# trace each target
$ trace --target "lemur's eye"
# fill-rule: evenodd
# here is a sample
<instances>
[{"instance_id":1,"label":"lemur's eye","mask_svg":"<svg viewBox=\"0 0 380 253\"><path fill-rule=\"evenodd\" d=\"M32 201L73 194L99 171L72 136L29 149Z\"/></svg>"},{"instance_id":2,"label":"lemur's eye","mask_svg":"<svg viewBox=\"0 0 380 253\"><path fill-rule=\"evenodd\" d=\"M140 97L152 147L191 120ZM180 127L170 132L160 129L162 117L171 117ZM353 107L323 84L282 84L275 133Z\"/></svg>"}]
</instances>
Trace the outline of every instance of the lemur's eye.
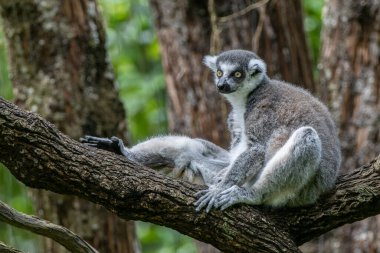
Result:
<instances>
[{"instance_id":1,"label":"lemur's eye","mask_svg":"<svg viewBox=\"0 0 380 253\"><path fill-rule=\"evenodd\" d=\"M216 77L221 77L223 74L224 73L220 70L218 70L216 74L218 76Z\"/></svg>"},{"instance_id":2,"label":"lemur's eye","mask_svg":"<svg viewBox=\"0 0 380 253\"><path fill-rule=\"evenodd\" d=\"M242 76L242 73L238 71L237 71L235 72L234 73L234 77L239 78Z\"/></svg>"}]
</instances>

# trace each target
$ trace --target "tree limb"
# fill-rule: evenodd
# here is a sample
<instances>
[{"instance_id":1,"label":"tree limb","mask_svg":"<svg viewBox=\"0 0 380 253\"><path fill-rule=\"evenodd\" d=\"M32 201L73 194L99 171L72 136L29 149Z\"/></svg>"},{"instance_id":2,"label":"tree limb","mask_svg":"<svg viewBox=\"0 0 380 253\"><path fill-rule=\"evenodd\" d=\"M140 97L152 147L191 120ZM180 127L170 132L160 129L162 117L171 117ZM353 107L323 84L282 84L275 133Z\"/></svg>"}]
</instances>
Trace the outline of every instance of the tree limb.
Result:
<instances>
[{"instance_id":1,"label":"tree limb","mask_svg":"<svg viewBox=\"0 0 380 253\"><path fill-rule=\"evenodd\" d=\"M380 213L380 179L379 175L380 165L380 157L368 165L340 178L335 192L323 197L316 205L302 208L268 210L267 208L244 205L235 206L223 212L215 210L208 214L204 212L196 213L193 204L195 200L193 194L204 187L169 178L117 155L85 146L60 133L55 127L35 114L26 112L0 98L0 159L19 180L31 187L44 189L64 194L73 194L102 205L123 218L147 221L175 229L194 238L210 243L225 252L299 252L296 246L345 223L353 222L375 214Z\"/></svg>"},{"instance_id":2,"label":"tree limb","mask_svg":"<svg viewBox=\"0 0 380 253\"><path fill-rule=\"evenodd\" d=\"M21 213L10 207L0 201L0 220L9 224L50 238L62 245L67 249L72 252L85 253L98 253L98 251L96 250L78 236L69 230L63 227L35 217Z\"/></svg>"},{"instance_id":3,"label":"tree limb","mask_svg":"<svg viewBox=\"0 0 380 253\"><path fill-rule=\"evenodd\" d=\"M289 227L289 233L292 234L297 244L299 245L342 225L355 222L380 213L380 156L367 165L361 167L353 170L349 173L338 178L335 191L325 196L321 197L317 204L310 207L293 210L289 210L284 214L283 219L286 219Z\"/></svg>"},{"instance_id":4,"label":"tree limb","mask_svg":"<svg viewBox=\"0 0 380 253\"><path fill-rule=\"evenodd\" d=\"M6 245L2 242L0 240L0 252L5 253L22 253L24 252L15 249Z\"/></svg>"}]
</instances>

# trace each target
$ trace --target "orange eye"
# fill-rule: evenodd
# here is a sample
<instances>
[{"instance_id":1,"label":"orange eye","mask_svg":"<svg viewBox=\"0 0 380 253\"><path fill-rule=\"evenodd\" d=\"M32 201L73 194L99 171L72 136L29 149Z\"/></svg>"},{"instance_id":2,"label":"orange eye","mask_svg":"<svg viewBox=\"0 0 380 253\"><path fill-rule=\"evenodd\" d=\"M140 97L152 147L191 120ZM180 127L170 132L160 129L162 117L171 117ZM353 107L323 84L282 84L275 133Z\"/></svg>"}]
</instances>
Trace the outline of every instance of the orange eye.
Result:
<instances>
[{"instance_id":1,"label":"orange eye","mask_svg":"<svg viewBox=\"0 0 380 253\"><path fill-rule=\"evenodd\" d=\"M242 75L242 73L238 71L237 70L234 74L234 75L236 78L240 78Z\"/></svg>"},{"instance_id":2,"label":"orange eye","mask_svg":"<svg viewBox=\"0 0 380 253\"><path fill-rule=\"evenodd\" d=\"M220 77L223 75L223 72L219 70L218 70L216 74L219 78Z\"/></svg>"}]
</instances>

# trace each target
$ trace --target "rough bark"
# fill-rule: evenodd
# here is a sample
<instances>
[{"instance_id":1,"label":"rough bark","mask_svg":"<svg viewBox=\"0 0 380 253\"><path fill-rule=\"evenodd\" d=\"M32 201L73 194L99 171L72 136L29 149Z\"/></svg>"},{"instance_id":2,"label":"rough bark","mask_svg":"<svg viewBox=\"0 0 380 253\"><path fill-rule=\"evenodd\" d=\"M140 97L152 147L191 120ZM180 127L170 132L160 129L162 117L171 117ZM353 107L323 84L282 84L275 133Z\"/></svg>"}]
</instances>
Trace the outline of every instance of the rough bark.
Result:
<instances>
[{"instance_id":1,"label":"rough bark","mask_svg":"<svg viewBox=\"0 0 380 253\"><path fill-rule=\"evenodd\" d=\"M335 191L321 198L315 205L301 208L273 210L245 205L236 206L223 212L215 210L208 214L204 212L196 213L193 205L195 192L205 187L166 177L115 154L85 146L60 133L55 127L34 113L28 113L0 98L0 161L5 164L15 177L30 187L41 188L63 194L72 194L102 205L122 218L142 220L170 227L199 240L210 243L225 252L299 252L296 246L343 224L356 221L380 212L380 156L367 165L339 178Z\"/></svg>"},{"instance_id":2,"label":"rough bark","mask_svg":"<svg viewBox=\"0 0 380 253\"><path fill-rule=\"evenodd\" d=\"M327 3L324 19L324 27L322 36L323 44L321 52L321 84L324 88L324 98L330 106L340 131L340 136L344 161L342 168L345 173L351 167L367 162L380 151L380 131L379 127L380 105L380 1L350 1L334 0Z\"/></svg>"},{"instance_id":3,"label":"rough bark","mask_svg":"<svg viewBox=\"0 0 380 253\"><path fill-rule=\"evenodd\" d=\"M346 173L354 167L368 162L380 152L380 31L380 0L355 1L331 0L326 2L322 38L323 44L321 52L321 86L323 91L323 97L329 105L338 125L343 155L342 173ZM319 248L317 252L380 252L379 238L380 217L374 217L339 229L319 239Z\"/></svg>"},{"instance_id":4,"label":"rough bark","mask_svg":"<svg viewBox=\"0 0 380 253\"><path fill-rule=\"evenodd\" d=\"M105 33L95 0L61 1L20 0L14 1L0 0L0 10L7 42L11 68L11 76L14 89L15 101L20 106L39 113L52 122L62 131L76 139L85 134L104 136L117 135L124 138L126 129L123 107L115 89L115 82L112 70L108 61L105 46ZM74 198L39 191L34 193L37 204L37 214L45 219L69 228L79 234L102 252L139 252L135 239L134 223L120 220L114 215L109 214L105 209L85 201ZM44 252L62 252L63 248L47 239L44 243Z\"/></svg>"}]
</instances>

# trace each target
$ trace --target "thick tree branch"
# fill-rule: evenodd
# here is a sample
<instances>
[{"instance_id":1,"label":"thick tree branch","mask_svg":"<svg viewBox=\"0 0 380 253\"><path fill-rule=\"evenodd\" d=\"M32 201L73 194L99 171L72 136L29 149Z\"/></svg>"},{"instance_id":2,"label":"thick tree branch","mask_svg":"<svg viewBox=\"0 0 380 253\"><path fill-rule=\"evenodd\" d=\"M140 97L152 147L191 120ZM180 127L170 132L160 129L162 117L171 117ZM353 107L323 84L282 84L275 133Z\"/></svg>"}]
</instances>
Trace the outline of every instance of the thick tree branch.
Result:
<instances>
[{"instance_id":1,"label":"thick tree branch","mask_svg":"<svg viewBox=\"0 0 380 253\"><path fill-rule=\"evenodd\" d=\"M64 194L73 194L102 205L124 218L147 221L173 228L192 237L212 244L222 250L228 252L297 252L297 245L343 224L356 221L380 212L380 179L379 175L380 165L379 158L366 167L356 170L352 173L340 178L336 191L324 197L315 205L306 208L269 210L261 207L237 206L224 211L213 211L207 215L203 212L195 213L193 205L195 200L193 194L202 187L166 177L132 162L123 157L84 146L62 134L52 125L35 114L26 112L0 98L0 159L19 180L31 187L40 188Z\"/></svg>"},{"instance_id":2,"label":"thick tree branch","mask_svg":"<svg viewBox=\"0 0 380 253\"><path fill-rule=\"evenodd\" d=\"M317 204L310 207L294 210L287 210L283 218L287 220L289 230L298 245L308 241L335 228L346 224L355 222L380 213L380 156L379 156L369 164L353 170L348 174L339 177L335 191L325 196L321 197Z\"/></svg>"},{"instance_id":3,"label":"thick tree branch","mask_svg":"<svg viewBox=\"0 0 380 253\"><path fill-rule=\"evenodd\" d=\"M50 238L57 242L72 252L85 253L98 253L98 251L96 250L85 241L75 234L69 230L61 226L53 224L47 221L28 215L21 213L10 207L0 201L0 221L2 221L12 225Z\"/></svg>"}]
</instances>

